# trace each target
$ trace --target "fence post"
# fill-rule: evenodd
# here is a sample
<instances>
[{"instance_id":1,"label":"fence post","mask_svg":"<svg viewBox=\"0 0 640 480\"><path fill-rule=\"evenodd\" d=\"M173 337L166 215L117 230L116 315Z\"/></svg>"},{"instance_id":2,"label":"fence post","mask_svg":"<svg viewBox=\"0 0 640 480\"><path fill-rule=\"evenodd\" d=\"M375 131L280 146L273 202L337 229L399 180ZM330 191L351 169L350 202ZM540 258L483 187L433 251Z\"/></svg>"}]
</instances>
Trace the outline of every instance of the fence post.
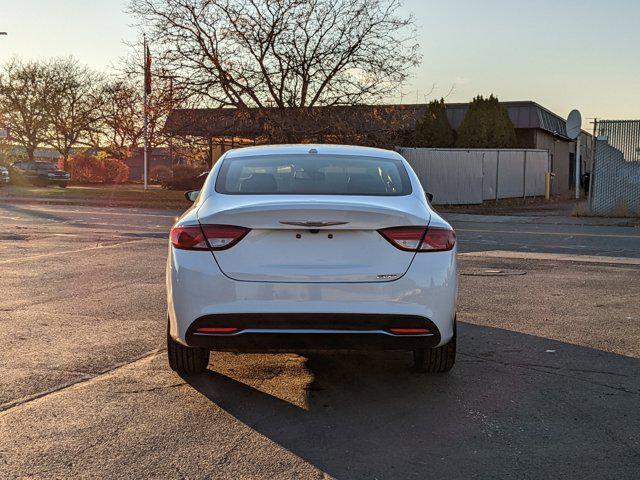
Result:
<instances>
[{"instance_id":1,"label":"fence post","mask_svg":"<svg viewBox=\"0 0 640 480\"><path fill-rule=\"evenodd\" d=\"M482 200L481 203L484 203L484 181L485 161L485 153L487 153L483 151L482 155L481 170L481 196Z\"/></svg>"},{"instance_id":2,"label":"fence post","mask_svg":"<svg viewBox=\"0 0 640 480\"><path fill-rule=\"evenodd\" d=\"M599 119L595 118L593 124L592 151L591 168L590 172L588 198L587 202L589 210L593 212L593 208L594 196L593 191L595 183L594 184L594 179L596 168L597 142L597 132L598 120Z\"/></svg>"},{"instance_id":3,"label":"fence post","mask_svg":"<svg viewBox=\"0 0 640 480\"><path fill-rule=\"evenodd\" d=\"M526 199L526 176L527 168L526 170L527 164L527 150L524 151L524 156L523 175L523 199Z\"/></svg>"},{"instance_id":4,"label":"fence post","mask_svg":"<svg viewBox=\"0 0 640 480\"><path fill-rule=\"evenodd\" d=\"M499 198L498 191L499 181L500 161L500 150L497 150L496 172L496 176L495 195L495 200L497 204Z\"/></svg>"}]
</instances>

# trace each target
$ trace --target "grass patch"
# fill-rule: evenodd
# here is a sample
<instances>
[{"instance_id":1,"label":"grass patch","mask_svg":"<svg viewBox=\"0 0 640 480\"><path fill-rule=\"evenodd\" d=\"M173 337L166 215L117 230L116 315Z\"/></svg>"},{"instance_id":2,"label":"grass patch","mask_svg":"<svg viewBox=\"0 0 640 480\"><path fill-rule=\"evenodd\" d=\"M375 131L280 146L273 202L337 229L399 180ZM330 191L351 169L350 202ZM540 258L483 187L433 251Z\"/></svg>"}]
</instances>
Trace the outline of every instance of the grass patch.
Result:
<instances>
[{"instance_id":1,"label":"grass patch","mask_svg":"<svg viewBox=\"0 0 640 480\"><path fill-rule=\"evenodd\" d=\"M588 217L593 216L590 209L587 200L576 204L572 215L576 217Z\"/></svg>"}]
</instances>

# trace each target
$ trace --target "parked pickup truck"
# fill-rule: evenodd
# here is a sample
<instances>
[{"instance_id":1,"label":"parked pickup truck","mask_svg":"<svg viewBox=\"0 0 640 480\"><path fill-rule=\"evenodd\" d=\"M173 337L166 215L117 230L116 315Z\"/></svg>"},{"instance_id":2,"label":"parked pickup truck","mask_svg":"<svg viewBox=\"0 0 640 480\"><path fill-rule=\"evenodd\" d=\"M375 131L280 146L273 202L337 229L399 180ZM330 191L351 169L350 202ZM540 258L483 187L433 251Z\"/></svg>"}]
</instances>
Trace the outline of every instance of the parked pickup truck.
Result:
<instances>
[{"instance_id":1,"label":"parked pickup truck","mask_svg":"<svg viewBox=\"0 0 640 480\"><path fill-rule=\"evenodd\" d=\"M55 164L48 162L37 161L33 162L29 161L21 161L13 163L10 167L10 171L12 183L26 183L34 185L56 185L65 188L70 180L70 174L64 170L59 170Z\"/></svg>"}]
</instances>

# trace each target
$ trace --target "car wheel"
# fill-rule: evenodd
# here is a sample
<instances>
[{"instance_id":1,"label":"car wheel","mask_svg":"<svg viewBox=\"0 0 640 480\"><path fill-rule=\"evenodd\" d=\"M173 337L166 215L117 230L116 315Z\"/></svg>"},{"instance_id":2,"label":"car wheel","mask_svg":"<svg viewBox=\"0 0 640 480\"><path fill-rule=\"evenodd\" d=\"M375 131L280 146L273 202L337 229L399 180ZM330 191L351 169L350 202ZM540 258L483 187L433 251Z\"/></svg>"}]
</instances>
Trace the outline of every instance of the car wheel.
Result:
<instances>
[{"instance_id":1,"label":"car wheel","mask_svg":"<svg viewBox=\"0 0 640 480\"><path fill-rule=\"evenodd\" d=\"M208 365L209 359L209 350L198 348L188 347L181 344L172 339L168 332L167 334L167 347L169 364L171 369L179 373L190 374L201 373L205 371Z\"/></svg>"},{"instance_id":2,"label":"car wheel","mask_svg":"<svg viewBox=\"0 0 640 480\"><path fill-rule=\"evenodd\" d=\"M59 184L60 188L66 188L67 186L67 184L65 183L61 183Z\"/></svg>"},{"instance_id":3,"label":"car wheel","mask_svg":"<svg viewBox=\"0 0 640 480\"><path fill-rule=\"evenodd\" d=\"M416 371L424 373L445 373L451 370L455 364L456 352L457 328L456 323L454 323L454 334L451 340L446 344L439 347L428 349L414 350L414 367Z\"/></svg>"}]
</instances>

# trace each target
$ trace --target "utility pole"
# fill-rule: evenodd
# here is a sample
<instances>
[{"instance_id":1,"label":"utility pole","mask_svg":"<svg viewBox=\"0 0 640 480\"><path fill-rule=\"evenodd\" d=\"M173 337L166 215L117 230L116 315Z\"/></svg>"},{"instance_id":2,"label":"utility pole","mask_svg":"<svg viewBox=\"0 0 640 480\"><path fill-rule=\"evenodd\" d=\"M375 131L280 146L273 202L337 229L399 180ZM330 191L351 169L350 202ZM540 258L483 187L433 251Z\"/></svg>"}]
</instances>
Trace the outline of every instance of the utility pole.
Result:
<instances>
[{"instance_id":1,"label":"utility pole","mask_svg":"<svg viewBox=\"0 0 640 480\"><path fill-rule=\"evenodd\" d=\"M580 182L581 160L581 131L577 138L575 160L575 199L580 199Z\"/></svg>"},{"instance_id":2,"label":"utility pole","mask_svg":"<svg viewBox=\"0 0 640 480\"><path fill-rule=\"evenodd\" d=\"M7 34L7 32L2 31L1 33L0 31L0 36L6 36ZM9 132L9 130L8 129L4 129L5 134L8 138ZM0 138L2 138L1 136Z\"/></svg>"},{"instance_id":3,"label":"utility pole","mask_svg":"<svg viewBox=\"0 0 640 480\"><path fill-rule=\"evenodd\" d=\"M171 114L174 106L173 103L173 83L174 77L170 75L169 80L169 96L170 108L169 113ZM169 137L169 151L172 173L173 171L174 164L173 153L173 143L172 141L173 137L171 134Z\"/></svg>"},{"instance_id":4,"label":"utility pole","mask_svg":"<svg viewBox=\"0 0 640 480\"><path fill-rule=\"evenodd\" d=\"M148 94L150 93L151 79L149 51L146 39L146 34L143 34L144 66L144 89L143 104L144 102L143 111L143 135L144 139L143 156L143 168L144 190L148 190L148 113L148 109L147 105L148 101Z\"/></svg>"}]
</instances>

